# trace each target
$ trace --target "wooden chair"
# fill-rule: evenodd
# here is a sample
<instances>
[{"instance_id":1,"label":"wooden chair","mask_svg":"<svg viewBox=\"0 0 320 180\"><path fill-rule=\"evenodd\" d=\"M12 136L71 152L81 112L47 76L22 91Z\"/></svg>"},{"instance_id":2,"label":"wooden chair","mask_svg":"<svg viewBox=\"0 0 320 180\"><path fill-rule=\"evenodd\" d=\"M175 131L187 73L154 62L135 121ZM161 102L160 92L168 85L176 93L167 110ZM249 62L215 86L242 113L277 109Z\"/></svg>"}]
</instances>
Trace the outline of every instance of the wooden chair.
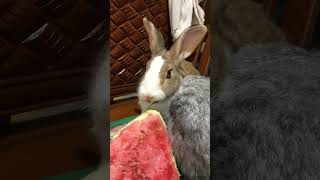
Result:
<instances>
[{"instance_id":1,"label":"wooden chair","mask_svg":"<svg viewBox=\"0 0 320 180\"><path fill-rule=\"evenodd\" d=\"M280 0L261 0L264 5L267 14L277 22L285 33L289 42L304 48L311 48L314 35L315 35L315 30L316 24L318 20L320 7L319 0L307 0L303 1L297 0L284 1Z\"/></svg>"}]
</instances>

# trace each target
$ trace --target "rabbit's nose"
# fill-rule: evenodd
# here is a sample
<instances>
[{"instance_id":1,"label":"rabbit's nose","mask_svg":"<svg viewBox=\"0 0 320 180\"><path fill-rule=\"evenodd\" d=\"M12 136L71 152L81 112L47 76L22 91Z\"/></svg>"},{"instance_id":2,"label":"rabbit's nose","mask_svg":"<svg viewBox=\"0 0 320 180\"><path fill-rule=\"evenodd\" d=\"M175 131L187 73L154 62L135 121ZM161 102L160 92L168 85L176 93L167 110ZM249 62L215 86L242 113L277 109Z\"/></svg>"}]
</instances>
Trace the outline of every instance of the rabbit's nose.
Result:
<instances>
[{"instance_id":1,"label":"rabbit's nose","mask_svg":"<svg viewBox=\"0 0 320 180\"><path fill-rule=\"evenodd\" d=\"M145 97L144 95L144 100L150 103L153 102L154 98L155 97L151 96L146 95Z\"/></svg>"}]
</instances>

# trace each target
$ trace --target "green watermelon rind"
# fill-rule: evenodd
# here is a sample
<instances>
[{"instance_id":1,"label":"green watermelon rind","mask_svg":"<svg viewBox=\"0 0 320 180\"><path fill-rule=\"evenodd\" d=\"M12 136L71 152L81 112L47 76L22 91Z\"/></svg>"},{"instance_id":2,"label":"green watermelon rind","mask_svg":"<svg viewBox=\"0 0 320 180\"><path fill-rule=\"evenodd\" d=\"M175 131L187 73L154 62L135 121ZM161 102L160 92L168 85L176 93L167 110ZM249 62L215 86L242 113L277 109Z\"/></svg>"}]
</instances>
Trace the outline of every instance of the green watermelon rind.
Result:
<instances>
[{"instance_id":1,"label":"green watermelon rind","mask_svg":"<svg viewBox=\"0 0 320 180\"><path fill-rule=\"evenodd\" d=\"M147 118L149 114L156 115L160 117L161 121L164 126L167 132L167 128L166 124L161 115L158 111L154 110L147 110L147 111L143 113L131 121L123 127L118 130L111 138L111 141L115 140L122 132L132 124L138 121L141 121ZM171 156L172 156L172 161L177 172L180 177L181 175L177 167L176 161L172 150L171 145L169 148Z\"/></svg>"}]
</instances>

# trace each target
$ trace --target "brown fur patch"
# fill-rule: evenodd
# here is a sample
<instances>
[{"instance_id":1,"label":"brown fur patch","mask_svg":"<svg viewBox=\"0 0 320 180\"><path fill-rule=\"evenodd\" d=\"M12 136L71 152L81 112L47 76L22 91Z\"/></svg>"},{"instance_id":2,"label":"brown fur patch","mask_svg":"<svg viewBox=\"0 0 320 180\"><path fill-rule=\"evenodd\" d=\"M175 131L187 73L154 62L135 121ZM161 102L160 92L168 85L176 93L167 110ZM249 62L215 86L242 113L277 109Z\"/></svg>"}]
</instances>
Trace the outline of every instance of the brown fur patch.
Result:
<instances>
[{"instance_id":1,"label":"brown fur patch","mask_svg":"<svg viewBox=\"0 0 320 180\"><path fill-rule=\"evenodd\" d=\"M160 83L163 91L169 96L170 96L175 93L178 88L180 85L181 75L178 71L178 69L176 66L176 64L170 61L166 60L164 65L162 67L160 73ZM167 79L166 77L169 70L171 70L171 78Z\"/></svg>"},{"instance_id":2,"label":"brown fur patch","mask_svg":"<svg viewBox=\"0 0 320 180\"><path fill-rule=\"evenodd\" d=\"M183 77L187 76L188 75L198 75L200 74L198 70L194 67L192 63L185 60L183 60L179 65L179 71Z\"/></svg>"},{"instance_id":3,"label":"brown fur patch","mask_svg":"<svg viewBox=\"0 0 320 180\"><path fill-rule=\"evenodd\" d=\"M169 52L162 52L161 56L165 61L164 65L162 67L160 73L160 83L163 91L169 96L173 95L178 89L183 78L188 75L194 75L199 74L198 70L194 67L192 63L188 62L185 60L179 60L175 57ZM171 70L171 78L166 78L169 70Z\"/></svg>"}]
</instances>

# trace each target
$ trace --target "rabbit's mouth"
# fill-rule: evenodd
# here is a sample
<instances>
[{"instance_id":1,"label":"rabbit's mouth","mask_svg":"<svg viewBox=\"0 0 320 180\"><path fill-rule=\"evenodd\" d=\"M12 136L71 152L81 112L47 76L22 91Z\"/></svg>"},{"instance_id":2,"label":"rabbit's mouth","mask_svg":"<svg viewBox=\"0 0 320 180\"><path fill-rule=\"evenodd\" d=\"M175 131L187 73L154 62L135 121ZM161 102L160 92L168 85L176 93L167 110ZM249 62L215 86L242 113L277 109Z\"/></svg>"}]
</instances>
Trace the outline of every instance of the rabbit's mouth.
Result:
<instances>
[{"instance_id":1,"label":"rabbit's mouth","mask_svg":"<svg viewBox=\"0 0 320 180\"><path fill-rule=\"evenodd\" d=\"M152 105L157 103L161 101L155 101L147 103L149 104L149 107L152 106Z\"/></svg>"},{"instance_id":2,"label":"rabbit's mouth","mask_svg":"<svg viewBox=\"0 0 320 180\"><path fill-rule=\"evenodd\" d=\"M147 109L150 109L152 105L156 104L157 103L161 101L153 101L155 102L148 103Z\"/></svg>"}]
</instances>

